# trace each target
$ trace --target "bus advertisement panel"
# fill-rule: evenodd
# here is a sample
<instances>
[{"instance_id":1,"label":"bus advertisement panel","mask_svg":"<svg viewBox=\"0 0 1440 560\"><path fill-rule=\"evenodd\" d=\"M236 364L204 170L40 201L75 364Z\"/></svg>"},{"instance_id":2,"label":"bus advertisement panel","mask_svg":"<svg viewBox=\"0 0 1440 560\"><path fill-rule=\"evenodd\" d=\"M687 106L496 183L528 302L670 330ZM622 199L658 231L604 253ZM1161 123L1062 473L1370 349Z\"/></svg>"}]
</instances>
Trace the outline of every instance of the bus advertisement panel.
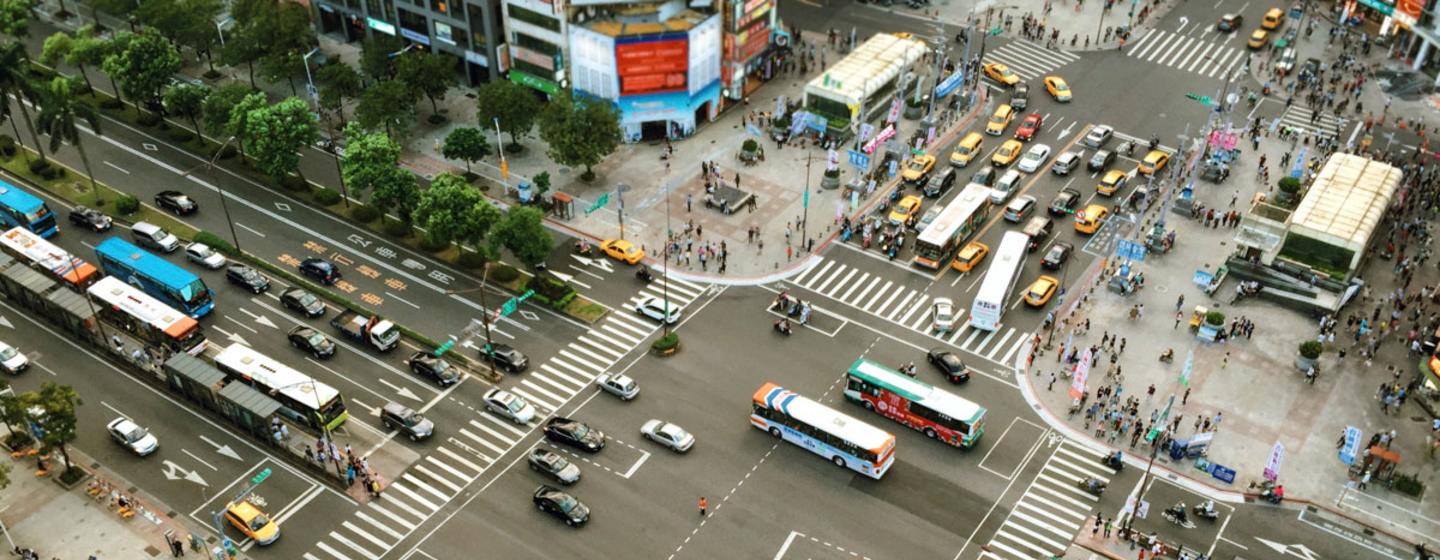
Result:
<instances>
[{"instance_id":1,"label":"bus advertisement panel","mask_svg":"<svg viewBox=\"0 0 1440 560\"><path fill-rule=\"evenodd\" d=\"M43 200L0 178L0 223L7 229L13 227L23 227L43 237L48 238L58 233L58 225L54 214L48 207Z\"/></svg>"},{"instance_id":2,"label":"bus advertisement panel","mask_svg":"<svg viewBox=\"0 0 1440 560\"><path fill-rule=\"evenodd\" d=\"M752 397L751 423L755 427L826 458L838 466L847 468L875 479L881 478L894 462L895 439L893 435L771 383L765 383Z\"/></svg>"},{"instance_id":3,"label":"bus advertisement panel","mask_svg":"<svg viewBox=\"0 0 1440 560\"><path fill-rule=\"evenodd\" d=\"M843 393L847 399L875 412L923 433L928 437L940 440L957 447L970 448L979 440L984 431L985 409L974 403L908 376L871 360L860 358L855 361L847 372L847 385Z\"/></svg>"},{"instance_id":4,"label":"bus advertisement panel","mask_svg":"<svg viewBox=\"0 0 1440 560\"><path fill-rule=\"evenodd\" d=\"M72 255L27 229L17 226L0 235L0 250L75 291L80 292L100 278L99 271L92 265Z\"/></svg>"},{"instance_id":5,"label":"bus advertisement panel","mask_svg":"<svg viewBox=\"0 0 1440 560\"><path fill-rule=\"evenodd\" d=\"M215 366L234 381L241 381L274 398L282 405L280 411L293 421L320 431L331 431L342 425L349 416L344 401L337 390L283 364L240 344L232 344L215 357Z\"/></svg>"},{"instance_id":6,"label":"bus advertisement panel","mask_svg":"<svg viewBox=\"0 0 1440 560\"><path fill-rule=\"evenodd\" d=\"M198 321L114 277L105 277L89 287L88 294L99 307L96 311L102 320L135 336L151 346L159 346L172 353L182 352L197 356L206 348L208 342Z\"/></svg>"},{"instance_id":7,"label":"bus advertisement panel","mask_svg":"<svg viewBox=\"0 0 1440 560\"><path fill-rule=\"evenodd\" d=\"M1000 245L994 256L972 306L969 324L974 328L988 331L992 331L998 328L1000 319L1004 312L1006 303L1017 280L1019 272L1027 252L1029 237L1025 233L1011 231L1004 234Z\"/></svg>"},{"instance_id":8,"label":"bus advertisement panel","mask_svg":"<svg viewBox=\"0 0 1440 560\"><path fill-rule=\"evenodd\" d=\"M214 308L213 293L198 276L162 258L152 254L118 237L112 237L95 246L100 267L107 273L143 290L150 295L196 319L203 317Z\"/></svg>"},{"instance_id":9,"label":"bus advertisement panel","mask_svg":"<svg viewBox=\"0 0 1440 560\"><path fill-rule=\"evenodd\" d=\"M920 234L916 241L913 264L934 270L938 269L950 260L961 245L977 232L988 218L991 207L989 196L991 189L982 185L972 183L966 186L961 192Z\"/></svg>"}]
</instances>

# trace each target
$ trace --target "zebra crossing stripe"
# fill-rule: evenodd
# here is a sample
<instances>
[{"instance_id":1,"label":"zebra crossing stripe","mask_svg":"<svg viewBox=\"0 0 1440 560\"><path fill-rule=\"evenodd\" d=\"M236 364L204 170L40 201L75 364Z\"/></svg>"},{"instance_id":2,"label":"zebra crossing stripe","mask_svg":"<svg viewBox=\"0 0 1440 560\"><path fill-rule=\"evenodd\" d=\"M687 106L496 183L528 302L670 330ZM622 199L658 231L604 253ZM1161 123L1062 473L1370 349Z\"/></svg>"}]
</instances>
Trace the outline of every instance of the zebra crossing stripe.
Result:
<instances>
[{"instance_id":1,"label":"zebra crossing stripe","mask_svg":"<svg viewBox=\"0 0 1440 560\"><path fill-rule=\"evenodd\" d=\"M999 548L1013 555L1014 558L1025 560L1028 560L1032 555L1023 553L1011 547L999 542L992 540L989 546ZM1000 536L1002 534L997 532L996 537Z\"/></svg>"},{"instance_id":2,"label":"zebra crossing stripe","mask_svg":"<svg viewBox=\"0 0 1440 560\"><path fill-rule=\"evenodd\" d=\"M910 309L906 314L901 317L898 322L904 323L914 314L921 309L925 307L929 299L929 295L920 294L920 298Z\"/></svg>"},{"instance_id":3,"label":"zebra crossing stripe","mask_svg":"<svg viewBox=\"0 0 1440 560\"><path fill-rule=\"evenodd\" d=\"M1056 550L1064 550L1066 547L1048 550L1036 544L1030 540L1020 538L1004 530L1012 528L1018 529L1021 528L1018 524L1008 524L1001 530L996 532L996 536L1002 536L1021 546L1035 551L1041 555L1036 558L1042 558L1050 556Z\"/></svg>"},{"instance_id":4,"label":"zebra crossing stripe","mask_svg":"<svg viewBox=\"0 0 1440 560\"><path fill-rule=\"evenodd\" d=\"M1138 57L1141 50L1152 41L1150 40L1161 32L1157 30L1146 34L1138 40L1132 45L1131 50L1126 56Z\"/></svg>"},{"instance_id":5,"label":"zebra crossing stripe","mask_svg":"<svg viewBox=\"0 0 1440 560\"><path fill-rule=\"evenodd\" d=\"M381 523L367 514L362 510L355 512L356 517L364 521L383 532L393 537L397 542L404 539L405 536L395 531L388 526Z\"/></svg>"},{"instance_id":6,"label":"zebra crossing stripe","mask_svg":"<svg viewBox=\"0 0 1440 560\"><path fill-rule=\"evenodd\" d=\"M542 364L540 369L557 377L583 388L584 386L588 385L588 381L575 378L561 371L551 365L562 367L574 371L573 366L570 366L557 358L552 358L550 363Z\"/></svg>"},{"instance_id":7,"label":"zebra crossing stripe","mask_svg":"<svg viewBox=\"0 0 1440 560\"><path fill-rule=\"evenodd\" d=\"M886 294L890 288L895 282L887 280L885 285L861 308L864 310L869 311L873 304Z\"/></svg>"},{"instance_id":8,"label":"zebra crossing stripe","mask_svg":"<svg viewBox=\"0 0 1440 560\"><path fill-rule=\"evenodd\" d=\"M927 309L925 312L920 314L913 323L912 323L907 327L912 330L923 331L926 322L931 316L931 311Z\"/></svg>"},{"instance_id":9,"label":"zebra crossing stripe","mask_svg":"<svg viewBox=\"0 0 1440 560\"><path fill-rule=\"evenodd\" d=\"M1035 531L1031 530L1028 526L1017 523L1009 525L1009 529L1013 529L1027 535L1032 539L1046 545L1053 547L1049 550L1063 550L1067 548L1070 539L1065 539L1065 543L1063 544L1052 537L1048 535L1043 535Z\"/></svg>"},{"instance_id":10,"label":"zebra crossing stripe","mask_svg":"<svg viewBox=\"0 0 1440 560\"><path fill-rule=\"evenodd\" d=\"M1216 43L1202 42L1202 48L1195 56L1186 60L1187 64L1183 64L1181 69L1186 72L1190 72L1195 71L1196 67L1209 62L1207 58L1211 51L1217 47Z\"/></svg>"},{"instance_id":11,"label":"zebra crossing stripe","mask_svg":"<svg viewBox=\"0 0 1440 560\"><path fill-rule=\"evenodd\" d=\"M402 478L410 485L425 491L429 494L440 500L442 503L448 501L451 497L444 494L429 484L408 472L402 473Z\"/></svg>"},{"instance_id":12,"label":"zebra crossing stripe","mask_svg":"<svg viewBox=\"0 0 1440 560\"><path fill-rule=\"evenodd\" d=\"M498 418L493 415L487 414L483 414L478 417L485 419L493 425L515 435L517 438L526 436L529 433L516 428L509 422ZM507 443L514 443L514 439L504 438L500 438Z\"/></svg>"},{"instance_id":13,"label":"zebra crossing stripe","mask_svg":"<svg viewBox=\"0 0 1440 560\"><path fill-rule=\"evenodd\" d=\"M823 271L815 276L810 282L808 282L806 287L816 292L822 292L825 285L832 281L850 267L840 263L835 269L833 273L827 273ZM832 260L830 264L835 264Z\"/></svg>"},{"instance_id":14,"label":"zebra crossing stripe","mask_svg":"<svg viewBox=\"0 0 1440 560\"><path fill-rule=\"evenodd\" d=\"M998 351L1017 331L1013 327L1007 331L1005 335L991 350L985 357L987 359L993 359L994 356Z\"/></svg>"},{"instance_id":15,"label":"zebra crossing stripe","mask_svg":"<svg viewBox=\"0 0 1440 560\"><path fill-rule=\"evenodd\" d=\"M483 467L478 466L443 446L438 446L437 450L459 464L472 470L477 474L484 471ZM470 480L474 476L467 477L456 470L452 469L453 472L463 480Z\"/></svg>"},{"instance_id":16,"label":"zebra crossing stripe","mask_svg":"<svg viewBox=\"0 0 1440 560\"><path fill-rule=\"evenodd\" d=\"M1153 55L1157 46L1168 41L1170 36L1160 31L1154 31L1147 35L1146 40L1153 36L1157 38L1148 42L1142 47L1139 46L1131 51L1131 56L1138 59L1146 59L1147 56Z\"/></svg>"},{"instance_id":17,"label":"zebra crossing stripe","mask_svg":"<svg viewBox=\"0 0 1440 560\"><path fill-rule=\"evenodd\" d=\"M498 457L503 455L506 451L506 449L498 446L483 438L475 434L470 432L464 428L459 428L457 431L462 435L467 437L481 445L495 452ZM475 453L483 456L487 462L493 463L494 459L488 456L481 454L478 450L474 450Z\"/></svg>"},{"instance_id":18,"label":"zebra crossing stripe","mask_svg":"<svg viewBox=\"0 0 1440 560\"><path fill-rule=\"evenodd\" d=\"M373 544L377 546L382 550L388 550L390 546L372 535L368 531L364 531L347 520L342 522L342 526L348 529L355 534L363 538Z\"/></svg>"},{"instance_id":19,"label":"zebra crossing stripe","mask_svg":"<svg viewBox=\"0 0 1440 560\"><path fill-rule=\"evenodd\" d=\"M470 425L503 441L507 444L513 445L514 441L507 439L500 433L472 419L469 422ZM485 441L484 439L477 437L474 438L478 441ZM494 448L498 451L504 452L501 448Z\"/></svg>"},{"instance_id":20,"label":"zebra crossing stripe","mask_svg":"<svg viewBox=\"0 0 1440 560\"><path fill-rule=\"evenodd\" d=\"M318 541L316 546L336 557L341 559L348 560L350 557L338 552L323 541ZM374 560L376 557L365 552L365 556L366 556ZM331 532L330 535L333 538L338 537L337 533ZM344 540L342 539L337 539L338 540Z\"/></svg>"},{"instance_id":21,"label":"zebra crossing stripe","mask_svg":"<svg viewBox=\"0 0 1440 560\"><path fill-rule=\"evenodd\" d=\"M523 386L513 386L510 390L543 411L551 412L558 411L559 404L563 404L563 401L557 404L552 404L545 398L532 394Z\"/></svg>"},{"instance_id":22,"label":"zebra crossing stripe","mask_svg":"<svg viewBox=\"0 0 1440 560\"><path fill-rule=\"evenodd\" d=\"M542 375L536 375L528 378L533 381L538 381L554 389L554 390L573 395L576 389L571 387L565 386Z\"/></svg>"},{"instance_id":23,"label":"zebra crossing stripe","mask_svg":"<svg viewBox=\"0 0 1440 560\"><path fill-rule=\"evenodd\" d=\"M1099 499L1087 493L1083 494L1075 494L1083 491L1077 488L1072 492L1070 488L1074 481L1064 481L1042 474L1037 476L1037 480L1044 480L1056 486L1056 487L1043 486L1037 485L1037 488L1041 489L1048 493L1052 494L1053 499L1068 502L1079 508L1087 508L1091 505L1075 499L1072 495L1078 495L1089 498L1092 503ZM1061 493L1060 489L1065 489L1065 492L1071 493L1071 495ZM1053 502L1046 502L1053 506L1058 505Z\"/></svg>"},{"instance_id":24,"label":"zebra crossing stripe","mask_svg":"<svg viewBox=\"0 0 1440 560\"><path fill-rule=\"evenodd\" d=\"M647 325L640 323L630 316L625 314L610 314L610 320L605 323L607 327L613 326L622 328L638 335L642 338L648 336L651 331L646 329Z\"/></svg>"},{"instance_id":25,"label":"zebra crossing stripe","mask_svg":"<svg viewBox=\"0 0 1440 560\"><path fill-rule=\"evenodd\" d=\"M849 302L852 294L863 285L864 285L866 280L870 278L870 273L865 273L853 284L851 284L849 290L846 290L843 295L839 296L838 299L844 302ZM878 275L873 283L878 281Z\"/></svg>"},{"instance_id":26,"label":"zebra crossing stripe","mask_svg":"<svg viewBox=\"0 0 1440 560\"><path fill-rule=\"evenodd\" d=\"M1173 66L1192 49L1197 48L1201 42L1189 37L1182 37L1182 40L1177 48L1173 49L1166 57L1161 58L1166 61L1161 64L1168 66Z\"/></svg>"},{"instance_id":27,"label":"zebra crossing stripe","mask_svg":"<svg viewBox=\"0 0 1440 560\"><path fill-rule=\"evenodd\" d=\"M602 371L606 368L595 363L577 356L569 351L569 348L573 348L575 347L572 345L568 348L560 350L559 354L574 361L589 371Z\"/></svg>"},{"instance_id":28,"label":"zebra crossing stripe","mask_svg":"<svg viewBox=\"0 0 1440 560\"><path fill-rule=\"evenodd\" d=\"M834 291L838 291L844 287L849 281L853 277L860 271L856 268L852 268L847 275L846 275L834 286ZM826 289L828 286L822 286L818 291L827 296L831 295L830 291Z\"/></svg>"},{"instance_id":29,"label":"zebra crossing stripe","mask_svg":"<svg viewBox=\"0 0 1440 560\"><path fill-rule=\"evenodd\" d=\"M306 560L321 560L321 559L307 552L301 556Z\"/></svg>"},{"instance_id":30,"label":"zebra crossing stripe","mask_svg":"<svg viewBox=\"0 0 1440 560\"><path fill-rule=\"evenodd\" d=\"M597 338L615 346L603 345L605 346L597 346L609 352L619 352L622 357L625 352L621 349L627 347L626 343L606 335L601 329L593 329L581 337L582 341L587 337Z\"/></svg>"},{"instance_id":31,"label":"zebra crossing stripe","mask_svg":"<svg viewBox=\"0 0 1440 560\"><path fill-rule=\"evenodd\" d=\"M1031 516L1029 513L1022 511L1017 507L1012 511L1012 515L1025 520L1034 526L1050 531L1063 538L1069 538L1073 535L1073 531L1065 531L1050 522ZM1023 505L1031 509L1037 509L1033 505L1021 503L1016 505ZM1061 522L1067 525L1069 522ZM1059 521L1057 517L1055 521Z\"/></svg>"},{"instance_id":32,"label":"zebra crossing stripe","mask_svg":"<svg viewBox=\"0 0 1440 560\"><path fill-rule=\"evenodd\" d=\"M904 294L905 297L893 308L889 308L889 312L882 315L885 319L893 320L896 315L905 309L907 304L916 297L916 293L909 290L897 291L895 295L897 296ZM887 309L889 305L889 300L877 311L877 315L881 314L883 310Z\"/></svg>"},{"instance_id":33,"label":"zebra crossing stripe","mask_svg":"<svg viewBox=\"0 0 1440 560\"><path fill-rule=\"evenodd\" d=\"M436 474L428 469L422 464L414 464L411 469L429 477L431 481L442 485L451 490L454 494L458 494L462 489L462 487L451 482L447 479ZM486 461L492 462L494 461L486 457ZM463 428L460 430L463 432ZM474 437L472 434L470 437Z\"/></svg>"},{"instance_id":34,"label":"zebra crossing stripe","mask_svg":"<svg viewBox=\"0 0 1440 560\"><path fill-rule=\"evenodd\" d=\"M821 268L820 266L818 271L813 268L800 278L797 278L797 282L800 282L803 287L807 287L817 279L823 277L830 268L837 264L837 261L827 260ZM813 274L809 274L812 272L816 272Z\"/></svg>"},{"instance_id":35,"label":"zebra crossing stripe","mask_svg":"<svg viewBox=\"0 0 1440 560\"><path fill-rule=\"evenodd\" d=\"M1017 503L1016 513L1022 507L1033 512L1037 515L1048 518L1053 521L1053 525L1058 523L1058 530L1064 535L1073 534L1074 529L1079 527L1073 516L1077 515L1076 512L1067 509L1059 508L1055 509L1047 508L1043 508L1029 502L1023 500ZM1059 513L1067 513L1072 516L1068 518L1061 517ZM1084 517L1079 518L1083 521Z\"/></svg>"},{"instance_id":36,"label":"zebra crossing stripe","mask_svg":"<svg viewBox=\"0 0 1440 560\"><path fill-rule=\"evenodd\" d=\"M555 399L558 403L563 405L569 398L568 396L562 396L545 389L538 384L534 382L534 377L525 379L521 383L521 385L533 391L540 393L546 397Z\"/></svg>"},{"instance_id":37,"label":"zebra crossing stripe","mask_svg":"<svg viewBox=\"0 0 1440 560\"><path fill-rule=\"evenodd\" d=\"M413 531L417 525L409 522L408 520L392 513L383 507L377 501L373 501L368 503L368 507L383 516L390 519L403 527L408 531Z\"/></svg>"},{"instance_id":38,"label":"zebra crossing stripe","mask_svg":"<svg viewBox=\"0 0 1440 560\"><path fill-rule=\"evenodd\" d=\"M878 275L876 275L872 282L859 293L854 300L850 300L848 292L843 300L857 304L860 302L865 300L866 295L868 295L870 291L876 287L883 278Z\"/></svg>"},{"instance_id":39,"label":"zebra crossing stripe","mask_svg":"<svg viewBox=\"0 0 1440 560\"><path fill-rule=\"evenodd\" d=\"M387 489L387 491L397 491L408 497L415 502L422 506L428 507L431 513L439 509L439 506L419 495L402 484L396 483L392 483Z\"/></svg>"},{"instance_id":40,"label":"zebra crossing stripe","mask_svg":"<svg viewBox=\"0 0 1440 560\"><path fill-rule=\"evenodd\" d=\"M417 510L413 507L405 503L405 500L397 499L396 495L387 493L387 498L386 502L388 506L392 506L400 509L412 515L421 522L425 521L429 516Z\"/></svg>"},{"instance_id":41,"label":"zebra crossing stripe","mask_svg":"<svg viewBox=\"0 0 1440 560\"><path fill-rule=\"evenodd\" d=\"M610 335L626 342L631 345L640 343L644 337L632 335L625 331L614 328L609 324L605 324L600 326L598 330L602 330Z\"/></svg>"},{"instance_id":42,"label":"zebra crossing stripe","mask_svg":"<svg viewBox=\"0 0 1440 560\"><path fill-rule=\"evenodd\" d=\"M971 333L961 345L960 344L961 348L968 351L971 343L983 330L967 325L969 328Z\"/></svg>"},{"instance_id":43,"label":"zebra crossing stripe","mask_svg":"<svg viewBox=\"0 0 1440 560\"><path fill-rule=\"evenodd\" d=\"M1012 360L1014 356L1023 345L1024 342L1027 337L1022 337L1016 340L1016 341L1004 355L1000 358L999 362L1003 364L1008 364L1013 363Z\"/></svg>"}]
</instances>

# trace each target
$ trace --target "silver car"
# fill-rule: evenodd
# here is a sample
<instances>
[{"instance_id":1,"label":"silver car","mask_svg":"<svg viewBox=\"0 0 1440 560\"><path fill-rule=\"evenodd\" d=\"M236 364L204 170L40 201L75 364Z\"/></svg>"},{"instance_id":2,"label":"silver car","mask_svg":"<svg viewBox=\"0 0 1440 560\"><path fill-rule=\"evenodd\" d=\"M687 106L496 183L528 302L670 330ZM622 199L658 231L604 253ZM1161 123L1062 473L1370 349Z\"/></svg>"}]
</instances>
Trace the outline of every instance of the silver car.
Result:
<instances>
[{"instance_id":1,"label":"silver car","mask_svg":"<svg viewBox=\"0 0 1440 560\"><path fill-rule=\"evenodd\" d=\"M482 398L486 409L494 413L519 424L527 424L535 418L536 410L532 405L520 397L502 389L495 388L486 392Z\"/></svg>"},{"instance_id":2,"label":"silver car","mask_svg":"<svg viewBox=\"0 0 1440 560\"><path fill-rule=\"evenodd\" d=\"M227 262L226 258L216 250L205 244L201 243L192 243L186 247L185 252L186 259L211 270L217 270L225 266Z\"/></svg>"},{"instance_id":3,"label":"silver car","mask_svg":"<svg viewBox=\"0 0 1440 560\"><path fill-rule=\"evenodd\" d=\"M611 373L605 373L596 378L595 383L600 389L617 397L624 401L632 400L637 397L640 391L638 384L631 378L623 374Z\"/></svg>"},{"instance_id":4,"label":"silver car","mask_svg":"<svg viewBox=\"0 0 1440 560\"><path fill-rule=\"evenodd\" d=\"M107 424L107 431L112 439L138 456L147 456L158 450L158 439L143 428L126 417L118 417Z\"/></svg>"},{"instance_id":5,"label":"silver car","mask_svg":"<svg viewBox=\"0 0 1440 560\"><path fill-rule=\"evenodd\" d=\"M644 423L641 428L642 437L654 441L674 451L682 453L688 452L695 443L695 437L676 424L653 419Z\"/></svg>"},{"instance_id":6,"label":"silver car","mask_svg":"<svg viewBox=\"0 0 1440 560\"><path fill-rule=\"evenodd\" d=\"M1049 159L1051 152L1051 148L1045 144L1035 144L1023 155L1017 165L1017 169L1024 172L1031 173L1036 172Z\"/></svg>"},{"instance_id":7,"label":"silver car","mask_svg":"<svg viewBox=\"0 0 1440 560\"><path fill-rule=\"evenodd\" d=\"M1082 141L1082 144L1091 148L1100 148L1110 140L1114 134L1114 129L1108 125L1100 124L1092 127Z\"/></svg>"},{"instance_id":8,"label":"silver car","mask_svg":"<svg viewBox=\"0 0 1440 560\"><path fill-rule=\"evenodd\" d=\"M1056 157L1052 170L1054 174L1063 176L1068 174L1078 167L1083 158L1083 151L1079 150L1076 150L1063 153Z\"/></svg>"},{"instance_id":9,"label":"silver car","mask_svg":"<svg viewBox=\"0 0 1440 560\"><path fill-rule=\"evenodd\" d=\"M543 447L536 447L526 456L531 469L566 485L570 485L579 481L581 477L581 472L578 466L570 462L559 454Z\"/></svg>"}]
</instances>

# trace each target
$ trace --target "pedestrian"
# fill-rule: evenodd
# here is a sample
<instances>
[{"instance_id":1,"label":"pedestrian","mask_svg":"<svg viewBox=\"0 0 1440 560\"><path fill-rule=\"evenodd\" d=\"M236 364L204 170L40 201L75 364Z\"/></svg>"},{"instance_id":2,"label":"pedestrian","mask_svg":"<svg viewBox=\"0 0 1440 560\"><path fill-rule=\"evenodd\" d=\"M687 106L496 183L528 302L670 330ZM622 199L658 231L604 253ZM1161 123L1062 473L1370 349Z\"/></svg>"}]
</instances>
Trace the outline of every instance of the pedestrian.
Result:
<instances>
[{"instance_id":1,"label":"pedestrian","mask_svg":"<svg viewBox=\"0 0 1440 560\"><path fill-rule=\"evenodd\" d=\"M1103 526L1103 516L1097 514L1095 518L1094 526L1092 530L1092 538L1095 538L1098 534Z\"/></svg>"},{"instance_id":2,"label":"pedestrian","mask_svg":"<svg viewBox=\"0 0 1440 560\"><path fill-rule=\"evenodd\" d=\"M1106 539L1110 538L1113 526L1114 519L1112 518L1106 520L1103 530L1103 537Z\"/></svg>"},{"instance_id":3,"label":"pedestrian","mask_svg":"<svg viewBox=\"0 0 1440 560\"><path fill-rule=\"evenodd\" d=\"M1052 372L1049 384L1046 391L1053 391L1053 387L1057 380L1057 374L1054 372Z\"/></svg>"},{"instance_id":4,"label":"pedestrian","mask_svg":"<svg viewBox=\"0 0 1440 560\"><path fill-rule=\"evenodd\" d=\"M693 195L691 194L686 194L686 212L688 213L692 210Z\"/></svg>"},{"instance_id":5,"label":"pedestrian","mask_svg":"<svg viewBox=\"0 0 1440 560\"><path fill-rule=\"evenodd\" d=\"M700 517L705 517L707 514L708 502L705 496L700 496L698 504Z\"/></svg>"},{"instance_id":6,"label":"pedestrian","mask_svg":"<svg viewBox=\"0 0 1440 560\"><path fill-rule=\"evenodd\" d=\"M1185 298L1182 293L1178 298L1176 304L1176 310L1178 311L1183 308Z\"/></svg>"},{"instance_id":7,"label":"pedestrian","mask_svg":"<svg viewBox=\"0 0 1440 560\"><path fill-rule=\"evenodd\" d=\"M1182 406L1185 405L1188 400L1188 397L1190 393L1191 389L1187 387L1187 388L1184 393L1182 399Z\"/></svg>"},{"instance_id":8,"label":"pedestrian","mask_svg":"<svg viewBox=\"0 0 1440 560\"><path fill-rule=\"evenodd\" d=\"M1371 477L1371 472L1368 468L1362 476L1360 480L1357 488L1364 491L1367 487Z\"/></svg>"},{"instance_id":9,"label":"pedestrian","mask_svg":"<svg viewBox=\"0 0 1440 560\"><path fill-rule=\"evenodd\" d=\"M1230 351L1227 351L1222 359L1222 366L1221 364L1222 369L1226 369L1230 355Z\"/></svg>"},{"instance_id":10,"label":"pedestrian","mask_svg":"<svg viewBox=\"0 0 1440 560\"><path fill-rule=\"evenodd\" d=\"M1175 318L1175 323L1173 328L1172 326L1172 330L1178 329L1178 325L1182 322L1183 318L1183 312L1179 311L1176 311Z\"/></svg>"}]
</instances>

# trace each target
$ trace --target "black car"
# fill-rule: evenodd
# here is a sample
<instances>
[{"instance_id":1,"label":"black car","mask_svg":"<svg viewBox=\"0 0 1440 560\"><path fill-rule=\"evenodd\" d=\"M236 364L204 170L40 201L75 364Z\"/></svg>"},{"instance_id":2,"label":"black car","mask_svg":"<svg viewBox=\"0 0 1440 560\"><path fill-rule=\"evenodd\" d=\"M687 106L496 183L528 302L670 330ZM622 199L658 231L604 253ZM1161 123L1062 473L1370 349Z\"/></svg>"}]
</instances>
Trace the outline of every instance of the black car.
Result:
<instances>
[{"instance_id":1,"label":"black car","mask_svg":"<svg viewBox=\"0 0 1440 560\"><path fill-rule=\"evenodd\" d=\"M943 375L952 383L961 383L969 380L970 373L957 354L941 348L935 348L927 351L927 360Z\"/></svg>"},{"instance_id":2,"label":"black car","mask_svg":"<svg viewBox=\"0 0 1440 560\"><path fill-rule=\"evenodd\" d=\"M315 329L304 325L296 327L289 331L287 337L291 345L308 353L319 359L324 359L334 356L336 349L335 343L326 336Z\"/></svg>"},{"instance_id":3,"label":"black car","mask_svg":"<svg viewBox=\"0 0 1440 560\"><path fill-rule=\"evenodd\" d=\"M1060 217L1073 213L1079 204L1081 196L1077 190L1069 188L1062 188L1057 194L1049 206L1048 211L1050 215Z\"/></svg>"},{"instance_id":4,"label":"black car","mask_svg":"<svg viewBox=\"0 0 1440 560\"><path fill-rule=\"evenodd\" d=\"M97 210L82 206L76 206L69 211L69 220L71 224L97 232L103 232L111 229L113 224L112 218Z\"/></svg>"},{"instance_id":5,"label":"black car","mask_svg":"<svg viewBox=\"0 0 1440 560\"><path fill-rule=\"evenodd\" d=\"M1243 24L1243 16L1236 14L1224 14L1217 23L1217 30L1221 32L1230 32L1239 29Z\"/></svg>"},{"instance_id":6,"label":"black car","mask_svg":"<svg viewBox=\"0 0 1440 560\"><path fill-rule=\"evenodd\" d=\"M590 509L573 496L558 489L547 485L541 485L535 492L532 500L538 509L562 520L568 525L573 527L583 524L589 520Z\"/></svg>"},{"instance_id":7,"label":"black car","mask_svg":"<svg viewBox=\"0 0 1440 560\"><path fill-rule=\"evenodd\" d=\"M165 190L155 195L154 201L157 207L171 212L177 215L186 215L194 213L198 210L198 204L193 199L186 195L177 191L169 190Z\"/></svg>"},{"instance_id":8,"label":"black car","mask_svg":"<svg viewBox=\"0 0 1440 560\"><path fill-rule=\"evenodd\" d=\"M341 274L337 266L325 259L316 257L311 257L303 260L298 267L299 271L304 275L324 285L331 285L340 279Z\"/></svg>"},{"instance_id":9,"label":"black car","mask_svg":"<svg viewBox=\"0 0 1440 560\"><path fill-rule=\"evenodd\" d=\"M250 266L236 263L228 266L225 275L228 282L249 290L255 294L260 294L271 288L269 279Z\"/></svg>"},{"instance_id":10,"label":"black car","mask_svg":"<svg viewBox=\"0 0 1440 560\"><path fill-rule=\"evenodd\" d=\"M970 182L986 186L993 186L995 180L997 175L997 171L993 166L987 165L977 171L972 178Z\"/></svg>"},{"instance_id":11,"label":"black car","mask_svg":"<svg viewBox=\"0 0 1440 560\"><path fill-rule=\"evenodd\" d=\"M280 296L280 301L283 306L311 318L323 316L327 310L326 305L315 295L301 288L292 287L283 291Z\"/></svg>"},{"instance_id":12,"label":"black car","mask_svg":"<svg viewBox=\"0 0 1440 560\"><path fill-rule=\"evenodd\" d=\"M424 352L415 352L405 362L413 373L421 377L432 380L442 387L447 387L456 383L460 380L460 372L446 360Z\"/></svg>"},{"instance_id":13,"label":"black car","mask_svg":"<svg viewBox=\"0 0 1440 560\"><path fill-rule=\"evenodd\" d=\"M605 445L605 437L603 433L579 421L557 416L550 419L543 427L543 432L547 439L557 443L565 444L592 453L600 451Z\"/></svg>"},{"instance_id":14,"label":"black car","mask_svg":"<svg viewBox=\"0 0 1440 560\"><path fill-rule=\"evenodd\" d=\"M513 347L503 344L494 344L482 349L480 357L491 362L493 367L512 373L517 373L526 369L528 362L527 356Z\"/></svg>"},{"instance_id":15,"label":"black car","mask_svg":"<svg viewBox=\"0 0 1440 560\"><path fill-rule=\"evenodd\" d=\"M1022 82L1014 86L1011 93L1010 105L1015 111L1023 110L1028 106L1028 100L1029 88L1028 84Z\"/></svg>"},{"instance_id":16,"label":"black car","mask_svg":"<svg viewBox=\"0 0 1440 560\"><path fill-rule=\"evenodd\" d=\"M564 485L572 485L580 480L581 474L579 467L570 462L559 454L543 446L537 446L527 455L527 460L532 470L540 473Z\"/></svg>"},{"instance_id":17,"label":"black car","mask_svg":"<svg viewBox=\"0 0 1440 560\"><path fill-rule=\"evenodd\" d=\"M1050 270L1056 270L1060 269L1074 251L1074 247L1070 243L1064 242L1056 242L1051 247L1042 260L1041 264L1043 268Z\"/></svg>"},{"instance_id":18,"label":"black car","mask_svg":"<svg viewBox=\"0 0 1440 560\"><path fill-rule=\"evenodd\" d=\"M1116 156L1115 152L1108 150L1097 150L1087 163L1087 169L1091 171L1100 171L1105 169L1114 163Z\"/></svg>"}]
</instances>

